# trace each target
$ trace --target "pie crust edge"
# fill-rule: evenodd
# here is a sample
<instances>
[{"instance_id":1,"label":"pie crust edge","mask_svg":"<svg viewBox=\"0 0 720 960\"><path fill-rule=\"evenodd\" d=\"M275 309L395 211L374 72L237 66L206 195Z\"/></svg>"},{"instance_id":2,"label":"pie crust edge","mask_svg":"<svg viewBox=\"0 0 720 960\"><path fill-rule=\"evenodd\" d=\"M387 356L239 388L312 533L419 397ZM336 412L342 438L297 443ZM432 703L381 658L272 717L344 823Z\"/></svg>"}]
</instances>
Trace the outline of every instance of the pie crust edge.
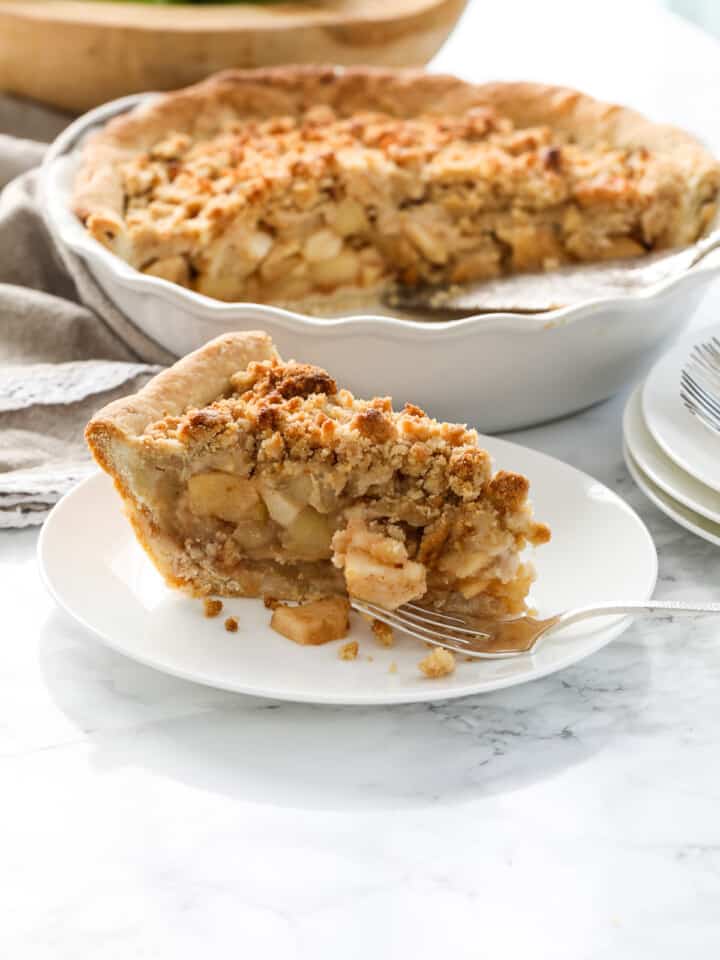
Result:
<instances>
[{"instance_id":1,"label":"pie crust edge","mask_svg":"<svg viewBox=\"0 0 720 960\"><path fill-rule=\"evenodd\" d=\"M85 432L86 441L97 463L112 479L125 507L125 513L141 545L165 579L178 589L187 590L187 582L174 573L174 561L180 551L176 543L154 526L148 514L136 508L136 500L131 488L129 456L135 446L142 444L142 433L150 423L165 416L179 414L192 407L202 407L212 402L230 386L230 375L254 361L270 360L277 355L270 336L260 330L223 335L177 361L174 365L158 374L135 394L112 402L97 412L87 425Z\"/></svg>"}]
</instances>

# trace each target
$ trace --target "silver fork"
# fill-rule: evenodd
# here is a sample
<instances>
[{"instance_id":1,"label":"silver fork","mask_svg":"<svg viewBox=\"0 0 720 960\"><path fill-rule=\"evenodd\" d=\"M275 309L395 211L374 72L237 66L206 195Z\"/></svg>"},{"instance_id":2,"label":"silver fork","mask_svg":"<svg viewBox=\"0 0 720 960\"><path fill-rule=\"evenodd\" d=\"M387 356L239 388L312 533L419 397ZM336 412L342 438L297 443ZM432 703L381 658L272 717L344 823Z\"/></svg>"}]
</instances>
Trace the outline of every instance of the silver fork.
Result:
<instances>
[{"instance_id":1,"label":"silver fork","mask_svg":"<svg viewBox=\"0 0 720 960\"><path fill-rule=\"evenodd\" d=\"M681 397L686 408L706 426L716 433L720 433L720 339L713 337L708 341L695 345L681 375Z\"/></svg>"},{"instance_id":2,"label":"silver fork","mask_svg":"<svg viewBox=\"0 0 720 960\"><path fill-rule=\"evenodd\" d=\"M590 618L617 615L684 615L697 616L720 613L720 603L696 604L677 601L644 601L615 603L609 602L571 609L562 613L540 620L524 617L501 621L488 621L443 612L415 603L407 603L393 611L356 598L350 598L351 605L355 610L425 642L477 659L503 659L521 656L536 652L540 643L557 630Z\"/></svg>"}]
</instances>

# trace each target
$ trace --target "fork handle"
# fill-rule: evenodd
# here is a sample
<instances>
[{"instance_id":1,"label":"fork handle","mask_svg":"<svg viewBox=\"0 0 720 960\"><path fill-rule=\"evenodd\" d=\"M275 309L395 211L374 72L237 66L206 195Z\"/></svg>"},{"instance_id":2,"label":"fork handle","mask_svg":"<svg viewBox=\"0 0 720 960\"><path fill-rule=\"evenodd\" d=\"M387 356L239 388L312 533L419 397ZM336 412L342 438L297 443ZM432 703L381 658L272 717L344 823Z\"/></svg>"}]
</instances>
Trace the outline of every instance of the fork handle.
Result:
<instances>
[{"instance_id":1,"label":"fork handle","mask_svg":"<svg viewBox=\"0 0 720 960\"><path fill-rule=\"evenodd\" d=\"M577 608L561 615L557 622L558 627L581 621L596 616L602 616L632 614L700 616L710 614L720 614L720 603L713 603L699 604L680 601L665 601L649 600L623 603L603 603L581 608Z\"/></svg>"}]
</instances>

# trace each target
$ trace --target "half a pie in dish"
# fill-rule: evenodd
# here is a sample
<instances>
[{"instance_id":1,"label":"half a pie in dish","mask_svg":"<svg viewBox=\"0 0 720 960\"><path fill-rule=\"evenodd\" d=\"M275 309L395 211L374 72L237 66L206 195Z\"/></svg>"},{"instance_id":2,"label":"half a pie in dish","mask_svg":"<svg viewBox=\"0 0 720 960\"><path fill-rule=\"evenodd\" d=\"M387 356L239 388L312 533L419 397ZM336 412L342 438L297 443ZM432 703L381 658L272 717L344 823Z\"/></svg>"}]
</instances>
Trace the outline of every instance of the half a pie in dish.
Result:
<instances>
[{"instance_id":1,"label":"half a pie in dish","mask_svg":"<svg viewBox=\"0 0 720 960\"><path fill-rule=\"evenodd\" d=\"M340 302L371 298L391 285L459 284L513 272L555 268L563 264L631 257L693 243L707 228L715 213L720 181L719 164L690 135L568 89L526 83L468 84L453 77L367 68L286 67L272 70L226 72L187 89L153 99L112 121L86 144L75 188L74 208L94 238L139 270L222 300L282 303Z\"/></svg>"},{"instance_id":2,"label":"half a pie in dish","mask_svg":"<svg viewBox=\"0 0 720 960\"><path fill-rule=\"evenodd\" d=\"M414 405L394 413L390 399L357 400L322 369L305 363L283 362L264 333L233 333L218 338L166 370L135 395L111 404L91 419L86 436L97 462L113 477L137 536L168 583L194 595L263 596L300 601L347 593L392 609L411 599L495 617L522 612L534 572L522 556L525 546L549 540L549 528L533 519L525 476L493 470L489 455L479 447L476 433L461 425L438 423Z\"/></svg>"}]
</instances>

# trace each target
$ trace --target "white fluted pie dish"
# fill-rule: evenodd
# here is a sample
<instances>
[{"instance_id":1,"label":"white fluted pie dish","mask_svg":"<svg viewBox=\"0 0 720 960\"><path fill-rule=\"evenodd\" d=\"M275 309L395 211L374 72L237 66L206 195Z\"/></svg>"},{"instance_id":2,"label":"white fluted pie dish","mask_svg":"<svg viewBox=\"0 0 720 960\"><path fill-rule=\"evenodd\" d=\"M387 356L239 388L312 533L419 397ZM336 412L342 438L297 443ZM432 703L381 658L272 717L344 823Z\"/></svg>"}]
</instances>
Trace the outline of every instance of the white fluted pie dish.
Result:
<instances>
[{"instance_id":1,"label":"white fluted pie dish","mask_svg":"<svg viewBox=\"0 0 720 960\"><path fill-rule=\"evenodd\" d=\"M639 375L686 326L720 268L720 255L713 253L696 266L639 294L593 300L574 306L538 314L488 313L451 321L422 322L374 313L320 318L266 305L217 301L136 270L92 239L71 209L71 189L77 161L76 148L93 128L153 95L138 95L111 102L85 115L66 128L47 153L41 176L41 191L49 224L58 242L80 257L107 296L147 335L175 355L182 355L227 330L264 328L285 357L312 358L359 395L392 394L397 405L412 398L442 420L473 420L484 433L515 429L559 417L606 399Z\"/></svg>"}]
</instances>

